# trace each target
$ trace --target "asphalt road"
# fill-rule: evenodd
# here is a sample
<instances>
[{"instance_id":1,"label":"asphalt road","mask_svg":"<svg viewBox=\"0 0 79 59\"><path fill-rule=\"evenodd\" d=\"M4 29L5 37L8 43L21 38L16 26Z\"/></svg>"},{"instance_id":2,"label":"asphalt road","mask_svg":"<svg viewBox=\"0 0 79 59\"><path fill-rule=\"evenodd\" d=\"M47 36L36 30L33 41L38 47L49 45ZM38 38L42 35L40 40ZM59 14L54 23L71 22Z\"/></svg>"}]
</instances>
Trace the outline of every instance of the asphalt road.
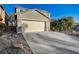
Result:
<instances>
[{"instance_id":1,"label":"asphalt road","mask_svg":"<svg viewBox=\"0 0 79 59\"><path fill-rule=\"evenodd\" d=\"M79 38L75 36L69 35L63 33L55 32L40 32L36 33L23 33L23 35L26 40L28 44L32 50L34 54L78 54L79 52Z\"/></svg>"}]
</instances>

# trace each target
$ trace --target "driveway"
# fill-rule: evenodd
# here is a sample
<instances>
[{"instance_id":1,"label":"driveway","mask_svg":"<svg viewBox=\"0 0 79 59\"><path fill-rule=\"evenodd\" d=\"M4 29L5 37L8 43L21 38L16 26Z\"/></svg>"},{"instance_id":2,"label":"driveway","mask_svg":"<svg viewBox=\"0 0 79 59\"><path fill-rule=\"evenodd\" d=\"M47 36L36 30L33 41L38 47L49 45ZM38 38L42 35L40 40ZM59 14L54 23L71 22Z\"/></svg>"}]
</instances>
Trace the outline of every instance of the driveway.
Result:
<instances>
[{"instance_id":1,"label":"driveway","mask_svg":"<svg viewBox=\"0 0 79 59\"><path fill-rule=\"evenodd\" d=\"M23 33L23 35L31 49L32 49L33 53L38 54L78 54L79 52L79 42L77 37L68 35L63 33L57 32L39 32L35 33Z\"/></svg>"}]
</instances>

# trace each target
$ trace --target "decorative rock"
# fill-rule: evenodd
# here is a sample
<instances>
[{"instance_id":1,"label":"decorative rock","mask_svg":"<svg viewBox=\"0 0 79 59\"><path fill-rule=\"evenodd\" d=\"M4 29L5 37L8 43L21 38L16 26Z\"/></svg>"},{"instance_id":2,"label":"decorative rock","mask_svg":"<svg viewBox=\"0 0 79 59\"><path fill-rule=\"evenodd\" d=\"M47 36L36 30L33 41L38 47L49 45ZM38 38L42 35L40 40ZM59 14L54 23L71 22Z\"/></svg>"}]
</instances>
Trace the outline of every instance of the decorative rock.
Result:
<instances>
[{"instance_id":1,"label":"decorative rock","mask_svg":"<svg viewBox=\"0 0 79 59\"><path fill-rule=\"evenodd\" d=\"M5 34L1 37L0 38L0 54L25 54L32 53L32 50L31 52L27 49L31 49L30 48L27 43L25 39L23 38L22 34L10 33L3 33Z\"/></svg>"},{"instance_id":2,"label":"decorative rock","mask_svg":"<svg viewBox=\"0 0 79 59\"><path fill-rule=\"evenodd\" d=\"M13 47L6 47L5 49L4 47L1 51L0 49L0 54L24 54L25 53L21 48Z\"/></svg>"}]
</instances>

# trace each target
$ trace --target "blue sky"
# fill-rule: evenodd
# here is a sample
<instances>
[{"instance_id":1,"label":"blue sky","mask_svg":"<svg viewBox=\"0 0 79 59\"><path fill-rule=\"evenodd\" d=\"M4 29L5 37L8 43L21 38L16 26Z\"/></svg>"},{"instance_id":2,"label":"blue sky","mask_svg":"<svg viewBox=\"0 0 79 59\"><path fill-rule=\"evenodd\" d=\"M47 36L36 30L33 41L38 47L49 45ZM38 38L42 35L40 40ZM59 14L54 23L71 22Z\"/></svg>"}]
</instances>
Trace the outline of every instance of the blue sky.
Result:
<instances>
[{"instance_id":1,"label":"blue sky","mask_svg":"<svg viewBox=\"0 0 79 59\"><path fill-rule=\"evenodd\" d=\"M22 7L26 8L30 8L31 9L36 8L48 11L51 15L51 17L56 19L68 16L72 16L76 22L78 21L79 23L79 4L3 4L3 5L5 9L8 14L14 13L14 6Z\"/></svg>"}]
</instances>

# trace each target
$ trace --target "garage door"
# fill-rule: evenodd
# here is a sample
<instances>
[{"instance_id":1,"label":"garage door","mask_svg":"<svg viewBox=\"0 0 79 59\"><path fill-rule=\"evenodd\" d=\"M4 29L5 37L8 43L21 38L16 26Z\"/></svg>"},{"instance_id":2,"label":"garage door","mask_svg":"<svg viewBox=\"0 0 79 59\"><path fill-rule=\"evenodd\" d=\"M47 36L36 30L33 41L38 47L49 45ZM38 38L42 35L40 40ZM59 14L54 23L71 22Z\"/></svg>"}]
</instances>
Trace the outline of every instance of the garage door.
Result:
<instances>
[{"instance_id":1,"label":"garage door","mask_svg":"<svg viewBox=\"0 0 79 59\"><path fill-rule=\"evenodd\" d=\"M23 24L23 31L26 32L39 32L43 31L44 32L45 31L44 27L45 29L45 22L41 22L33 21L24 21L22 22Z\"/></svg>"}]
</instances>

